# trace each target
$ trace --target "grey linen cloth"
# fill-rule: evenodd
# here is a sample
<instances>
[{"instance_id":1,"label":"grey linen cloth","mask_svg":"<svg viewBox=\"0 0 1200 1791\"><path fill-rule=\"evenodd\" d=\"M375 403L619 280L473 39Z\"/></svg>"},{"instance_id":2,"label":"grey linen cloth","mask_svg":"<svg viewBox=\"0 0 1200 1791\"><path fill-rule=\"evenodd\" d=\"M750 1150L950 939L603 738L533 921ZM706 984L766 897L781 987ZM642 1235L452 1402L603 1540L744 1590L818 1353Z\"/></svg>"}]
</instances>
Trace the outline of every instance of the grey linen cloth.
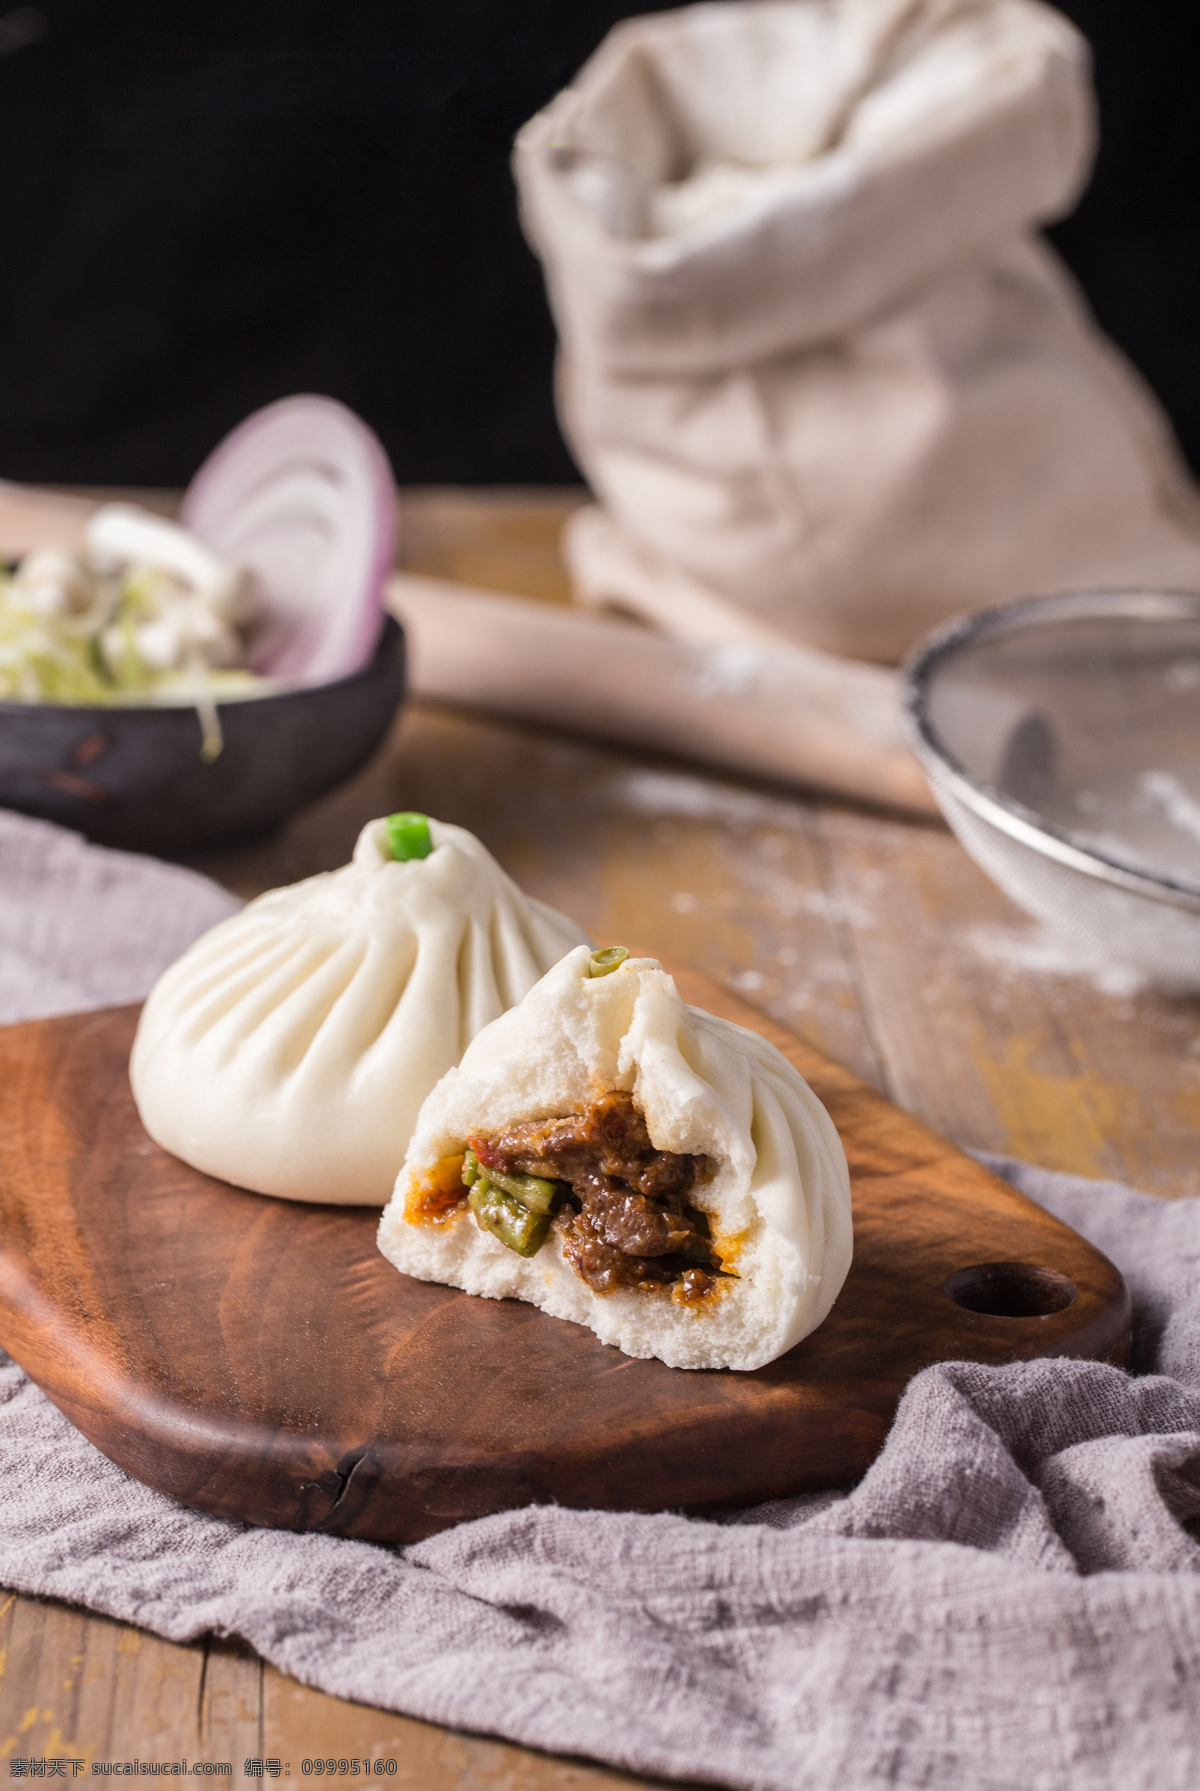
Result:
<instances>
[{"instance_id":1,"label":"grey linen cloth","mask_svg":"<svg viewBox=\"0 0 1200 1791\"><path fill-rule=\"evenodd\" d=\"M178 867L89 846L78 834L0 809L0 1023L139 1001L155 979L200 934L241 906L237 900L208 879Z\"/></svg>"},{"instance_id":2,"label":"grey linen cloth","mask_svg":"<svg viewBox=\"0 0 1200 1791\"><path fill-rule=\"evenodd\" d=\"M1189 1788L1200 1782L1200 1207L993 1160L999 1172L1092 1239L1122 1266L1134 1293L1137 1329L1134 1374L1087 1362L1046 1361L995 1369L953 1362L926 1371L911 1383L881 1457L854 1491L774 1503L718 1522L534 1508L467 1524L403 1552L330 1537L259 1530L192 1512L133 1481L94 1450L10 1361L0 1357L0 1581L22 1591L69 1600L183 1641L210 1631L241 1636L276 1666L330 1693L650 1774L775 1791L918 1787L926 1791ZM184 871L93 850L38 825L0 817L0 959L9 1014L134 996L138 962L147 983L171 948L232 904ZM23 915L43 875L30 959L24 958ZM108 952L123 968L114 989L97 969Z\"/></svg>"}]
</instances>

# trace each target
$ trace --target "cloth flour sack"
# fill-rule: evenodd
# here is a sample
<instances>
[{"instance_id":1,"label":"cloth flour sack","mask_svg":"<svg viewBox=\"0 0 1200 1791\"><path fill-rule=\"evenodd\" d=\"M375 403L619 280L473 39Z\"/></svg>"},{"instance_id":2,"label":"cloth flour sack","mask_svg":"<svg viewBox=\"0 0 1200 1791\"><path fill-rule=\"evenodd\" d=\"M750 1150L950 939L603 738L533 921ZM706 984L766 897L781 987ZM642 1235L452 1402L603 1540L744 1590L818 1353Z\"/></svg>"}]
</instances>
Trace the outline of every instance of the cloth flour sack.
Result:
<instances>
[{"instance_id":1,"label":"cloth flour sack","mask_svg":"<svg viewBox=\"0 0 1200 1791\"><path fill-rule=\"evenodd\" d=\"M566 548L579 597L633 610L670 632L698 641L794 639L837 653L890 661L946 615L1041 591L1134 583L1200 588L1200 509L1154 398L1094 325L1064 269L1033 228L1070 211L1086 179L1095 143L1087 45L1058 13L1031 0L753 0L691 7L618 25L574 82L519 135L514 158L527 234L543 259L560 335L559 400L564 429L602 507L580 511L568 529Z\"/></svg>"}]
</instances>

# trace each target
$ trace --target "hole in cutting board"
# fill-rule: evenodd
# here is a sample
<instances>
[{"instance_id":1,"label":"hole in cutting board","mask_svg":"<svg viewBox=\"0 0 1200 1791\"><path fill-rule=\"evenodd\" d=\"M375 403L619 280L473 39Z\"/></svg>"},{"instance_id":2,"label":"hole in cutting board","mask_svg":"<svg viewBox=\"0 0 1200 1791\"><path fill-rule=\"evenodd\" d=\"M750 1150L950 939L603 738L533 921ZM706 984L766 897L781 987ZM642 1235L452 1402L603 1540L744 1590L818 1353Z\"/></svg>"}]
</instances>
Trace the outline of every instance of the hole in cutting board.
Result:
<instances>
[{"instance_id":1,"label":"hole in cutting board","mask_svg":"<svg viewBox=\"0 0 1200 1791\"><path fill-rule=\"evenodd\" d=\"M1077 1292L1074 1283L1060 1273L1043 1267L1017 1262L996 1262L973 1265L956 1271L944 1282L944 1291L959 1306L976 1313L1001 1317L1045 1317L1063 1310L1074 1302Z\"/></svg>"}]
</instances>

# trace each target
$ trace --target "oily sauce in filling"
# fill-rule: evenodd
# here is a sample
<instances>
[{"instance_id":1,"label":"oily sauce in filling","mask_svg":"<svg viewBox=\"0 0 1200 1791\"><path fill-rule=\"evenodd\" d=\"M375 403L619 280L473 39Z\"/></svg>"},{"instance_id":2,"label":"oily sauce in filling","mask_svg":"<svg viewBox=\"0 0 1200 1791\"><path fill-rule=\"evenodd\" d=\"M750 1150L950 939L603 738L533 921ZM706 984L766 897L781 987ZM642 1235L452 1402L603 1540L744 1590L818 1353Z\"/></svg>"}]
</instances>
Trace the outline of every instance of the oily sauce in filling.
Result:
<instances>
[{"instance_id":1,"label":"oily sauce in filling","mask_svg":"<svg viewBox=\"0 0 1200 1791\"><path fill-rule=\"evenodd\" d=\"M674 1298L691 1304L714 1291L721 1264L710 1240L707 1216L688 1201L696 1181L708 1168L703 1157L660 1150L652 1145L646 1124L627 1092L613 1092L598 1099L581 1114L518 1125L491 1138L470 1140L481 1168L562 1181L570 1190L554 1221L567 1262L587 1285L602 1294L624 1286L648 1290L671 1286Z\"/></svg>"}]
</instances>

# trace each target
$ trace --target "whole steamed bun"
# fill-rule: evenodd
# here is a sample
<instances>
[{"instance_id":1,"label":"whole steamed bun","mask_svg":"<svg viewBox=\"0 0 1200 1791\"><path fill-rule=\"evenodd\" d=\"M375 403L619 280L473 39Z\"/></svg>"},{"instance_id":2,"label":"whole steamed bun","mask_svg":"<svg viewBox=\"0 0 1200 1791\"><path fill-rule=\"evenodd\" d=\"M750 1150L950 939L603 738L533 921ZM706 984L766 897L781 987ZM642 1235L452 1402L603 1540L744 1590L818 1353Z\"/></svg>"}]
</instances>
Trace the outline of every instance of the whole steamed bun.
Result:
<instances>
[{"instance_id":1,"label":"whole steamed bun","mask_svg":"<svg viewBox=\"0 0 1200 1791\"><path fill-rule=\"evenodd\" d=\"M572 920L524 894L472 833L431 819L427 856L396 862L384 819L364 827L349 865L264 894L203 936L156 982L143 1011L131 1056L130 1075L139 1114L152 1139L193 1166L244 1188L305 1201L382 1206L389 1197L422 1101L482 1029L520 1001L550 967L588 936Z\"/></svg>"}]
</instances>

